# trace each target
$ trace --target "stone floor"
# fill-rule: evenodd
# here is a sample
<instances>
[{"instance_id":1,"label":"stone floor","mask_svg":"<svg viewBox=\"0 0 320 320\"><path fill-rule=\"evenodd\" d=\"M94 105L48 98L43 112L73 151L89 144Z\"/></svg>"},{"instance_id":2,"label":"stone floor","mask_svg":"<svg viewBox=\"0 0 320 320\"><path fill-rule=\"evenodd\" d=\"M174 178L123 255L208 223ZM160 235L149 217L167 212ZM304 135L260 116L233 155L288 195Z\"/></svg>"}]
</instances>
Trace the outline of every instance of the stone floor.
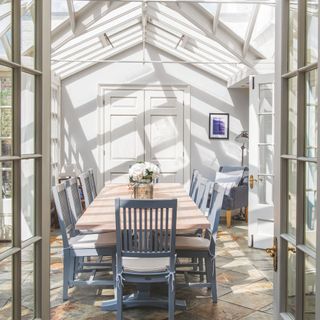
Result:
<instances>
[{"instance_id":1,"label":"stone floor","mask_svg":"<svg viewBox=\"0 0 320 320\"><path fill-rule=\"evenodd\" d=\"M272 304L273 300L272 293L272 261L264 251L247 248L247 226L240 222L234 222L234 226L230 230L223 227L219 231L217 255L218 304L212 304L207 289L177 289L177 297L187 300L187 311L176 311L176 319L201 320L230 320L235 319L252 320L256 319L261 320L273 319L272 314ZM62 274L61 239L54 234L52 235L51 258L51 320L84 319L90 320L109 319L116 319L114 312L102 312L99 307L103 301L113 298L113 290L105 289L99 292L92 288L77 287L69 290L70 298L68 302L62 302ZM141 309L124 310L124 320L158 320L167 319L166 310L141 308ZM161 292L163 288L155 288L156 293Z\"/></svg>"}]
</instances>

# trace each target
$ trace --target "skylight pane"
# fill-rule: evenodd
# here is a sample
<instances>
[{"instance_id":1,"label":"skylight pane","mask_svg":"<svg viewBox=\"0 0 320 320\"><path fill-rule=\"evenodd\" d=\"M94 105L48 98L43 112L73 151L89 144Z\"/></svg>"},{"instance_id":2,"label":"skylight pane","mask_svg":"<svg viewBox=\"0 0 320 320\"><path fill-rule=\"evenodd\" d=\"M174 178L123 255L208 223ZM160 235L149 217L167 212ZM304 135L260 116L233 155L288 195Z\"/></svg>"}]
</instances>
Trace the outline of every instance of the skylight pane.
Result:
<instances>
[{"instance_id":1,"label":"skylight pane","mask_svg":"<svg viewBox=\"0 0 320 320\"><path fill-rule=\"evenodd\" d=\"M217 10L218 4L216 3L200 3L201 6L207 10L210 14L215 15L215 14Z\"/></svg>"},{"instance_id":2,"label":"skylight pane","mask_svg":"<svg viewBox=\"0 0 320 320\"><path fill-rule=\"evenodd\" d=\"M247 31L248 24L250 20L251 15L255 5L245 4L226 4L226 3L221 6L220 21L221 21L241 38L244 39Z\"/></svg>"},{"instance_id":3,"label":"skylight pane","mask_svg":"<svg viewBox=\"0 0 320 320\"><path fill-rule=\"evenodd\" d=\"M54 29L60 24L69 18L67 3L66 1L58 0L52 0L52 30Z\"/></svg>"},{"instance_id":4,"label":"skylight pane","mask_svg":"<svg viewBox=\"0 0 320 320\"><path fill-rule=\"evenodd\" d=\"M74 8L76 12L78 11L88 4L91 1L81 1L83 0L79 1L75 0L73 1L74 5Z\"/></svg>"}]
</instances>

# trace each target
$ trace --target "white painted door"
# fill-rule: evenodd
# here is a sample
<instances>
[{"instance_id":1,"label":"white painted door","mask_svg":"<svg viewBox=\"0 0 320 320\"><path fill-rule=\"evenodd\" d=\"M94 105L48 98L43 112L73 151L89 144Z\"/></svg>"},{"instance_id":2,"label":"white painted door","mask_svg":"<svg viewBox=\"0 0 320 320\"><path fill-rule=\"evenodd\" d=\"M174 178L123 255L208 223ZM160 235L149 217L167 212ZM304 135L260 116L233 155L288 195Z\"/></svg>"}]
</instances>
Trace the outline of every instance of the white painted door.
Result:
<instances>
[{"instance_id":1,"label":"white painted door","mask_svg":"<svg viewBox=\"0 0 320 320\"><path fill-rule=\"evenodd\" d=\"M250 81L249 122L249 203L248 226L248 240L249 246L262 249L272 247L273 242L274 224L273 185L274 178L273 173L274 143L274 75L259 75L251 77Z\"/></svg>"},{"instance_id":2,"label":"white painted door","mask_svg":"<svg viewBox=\"0 0 320 320\"><path fill-rule=\"evenodd\" d=\"M183 183L183 106L183 91L167 91L151 90L145 92L145 152L146 161L156 163L160 166L161 172L160 182L176 182Z\"/></svg>"},{"instance_id":3,"label":"white painted door","mask_svg":"<svg viewBox=\"0 0 320 320\"><path fill-rule=\"evenodd\" d=\"M119 183L128 183L128 170L131 165L138 161L149 161L159 164L161 171L160 181L184 183L184 90L162 89L155 90L145 89L114 89L105 92L105 156L104 154L105 171L104 182Z\"/></svg>"},{"instance_id":4,"label":"white painted door","mask_svg":"<svg viewBox=\"0 0 320 320\"><path fill-rule=\"evenodd\" d=\"M105 180L112 183L124 182L128 182L128 168L137 161L144 161L144 141L145 137L144 130L144 92L133 90L112 90L105 93L105 154Z\"/></svg>"}]
</instances>

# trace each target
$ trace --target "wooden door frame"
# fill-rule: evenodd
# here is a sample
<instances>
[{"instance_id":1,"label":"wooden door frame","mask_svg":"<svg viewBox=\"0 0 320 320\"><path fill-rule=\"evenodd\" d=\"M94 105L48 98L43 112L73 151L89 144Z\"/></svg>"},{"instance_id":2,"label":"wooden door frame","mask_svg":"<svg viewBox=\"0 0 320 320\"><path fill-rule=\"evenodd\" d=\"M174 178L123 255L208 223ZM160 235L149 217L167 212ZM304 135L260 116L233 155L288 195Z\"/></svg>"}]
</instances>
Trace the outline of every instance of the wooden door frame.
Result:
<instances>
[{"instance_id":1,"label":"wooden door frame","mask_svg":"<svg viewBox=\"0 0 320 320\"><path fill-rule=\"evenodd\" d=\"M167 90L175 90L182 91L184 96L183 125L183 138L184 152L183 157L184 169L183 167L184 186L187 187L190 182L191 172L191 157L190 153L191 135L191 101L190 86L186 85L173 84L163 85L146 85L142 84L138 85L122 84L116 84L112 85L108 84L98 84L98 99L97 103L98 107L98 135L97 139L98 145L98 165L97 180L98 188L102 187L105 180L106 163L105 162L106 138L105 133L106 135L105 115L106 117L104 96L106 91L119 90L151 90L155 91L160 90L162 91Z\"/></svg>"}]
</instances>

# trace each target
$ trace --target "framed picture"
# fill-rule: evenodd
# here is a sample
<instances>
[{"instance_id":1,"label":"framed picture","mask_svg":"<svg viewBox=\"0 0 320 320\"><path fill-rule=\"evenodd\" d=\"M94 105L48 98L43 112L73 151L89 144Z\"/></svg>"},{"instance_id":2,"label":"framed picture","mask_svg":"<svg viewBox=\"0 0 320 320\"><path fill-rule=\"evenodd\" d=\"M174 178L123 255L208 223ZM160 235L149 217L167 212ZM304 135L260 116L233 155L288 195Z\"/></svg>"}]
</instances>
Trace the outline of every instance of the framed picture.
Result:
<instances>
[{"instance_id":1,"label":"framed picture","mask_svg":"<svg viewBox=\"0 0 320 320\"><path fill-rule=\"evenodd\" d=\"M209 139L229 139L229 114L225 113L210 113L209 116Z\"/></svg>"}]
</instances>

